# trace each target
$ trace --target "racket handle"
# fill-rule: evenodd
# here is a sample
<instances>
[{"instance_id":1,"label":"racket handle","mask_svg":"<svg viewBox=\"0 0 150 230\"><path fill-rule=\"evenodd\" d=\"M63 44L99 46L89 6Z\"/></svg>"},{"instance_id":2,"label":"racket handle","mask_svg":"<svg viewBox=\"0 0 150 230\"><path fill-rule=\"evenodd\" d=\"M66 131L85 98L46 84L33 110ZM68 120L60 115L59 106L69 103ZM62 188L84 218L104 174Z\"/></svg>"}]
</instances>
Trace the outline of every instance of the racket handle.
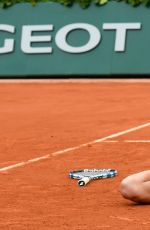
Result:
<instances>
[{"instance_id":1,"label":"racket handle","mask_svg":"<svg viewBox=\"0 0 150 230\"><path fill-rule=\"evenodd\" d=\"M85 186L90 180L90 178L88 177L84 177L78 181L78 185L81 186Z\"/></svg>"}]
</instances>

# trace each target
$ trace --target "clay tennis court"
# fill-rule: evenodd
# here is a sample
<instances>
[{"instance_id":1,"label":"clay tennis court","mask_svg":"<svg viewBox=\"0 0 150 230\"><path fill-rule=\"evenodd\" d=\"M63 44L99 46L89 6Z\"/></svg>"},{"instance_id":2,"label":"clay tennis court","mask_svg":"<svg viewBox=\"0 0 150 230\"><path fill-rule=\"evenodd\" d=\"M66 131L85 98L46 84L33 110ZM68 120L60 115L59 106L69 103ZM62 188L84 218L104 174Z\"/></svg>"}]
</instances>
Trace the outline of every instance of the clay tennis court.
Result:
<instances>
[{"instance_id":1,"label":"clay tennis court","mask_svg":"<svg viewBox=\"0 0 150 230\"><path fill-rule=\"evenodd\" d=\"M121 180L128 175L143 170L149 169L150 165L150 84L150 80L118 80L114 81L108 80L82 81L66 80L24 81L1 81L0 86L0 229L5 230L107 230L111 229L116 230L122 229L129 230L150 230L149 205L137 205L122 198L118 190L119 185ZM118 170L119 174L115 178L92 181L84 187L77 186L77 181L67 177L70 171L84 168L113 168Z\"/></svg>"}]
</instances>

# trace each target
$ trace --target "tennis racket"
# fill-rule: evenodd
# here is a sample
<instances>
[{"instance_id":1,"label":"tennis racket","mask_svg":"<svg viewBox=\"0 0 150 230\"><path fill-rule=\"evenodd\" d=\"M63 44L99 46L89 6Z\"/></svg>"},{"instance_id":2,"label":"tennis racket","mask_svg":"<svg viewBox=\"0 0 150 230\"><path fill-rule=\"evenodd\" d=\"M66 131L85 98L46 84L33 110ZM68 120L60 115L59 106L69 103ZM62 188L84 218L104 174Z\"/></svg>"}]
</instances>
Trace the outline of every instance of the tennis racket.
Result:
<instances>
[{"instance_id":1,"label":"tennis racket","mask_svg":"<svg viewBox=\"0 0 150 230\"><path fill-rule=\"evenodd\" d=\"M74 179L78 179L79 180L78 183L79 186L84 186L91 180L102 179L107 178L111 178L117 175L118 174L117 170L111 169L82 169L84 170L73 171L69 173L69 176Z\"/></svg>"}]
</instances>

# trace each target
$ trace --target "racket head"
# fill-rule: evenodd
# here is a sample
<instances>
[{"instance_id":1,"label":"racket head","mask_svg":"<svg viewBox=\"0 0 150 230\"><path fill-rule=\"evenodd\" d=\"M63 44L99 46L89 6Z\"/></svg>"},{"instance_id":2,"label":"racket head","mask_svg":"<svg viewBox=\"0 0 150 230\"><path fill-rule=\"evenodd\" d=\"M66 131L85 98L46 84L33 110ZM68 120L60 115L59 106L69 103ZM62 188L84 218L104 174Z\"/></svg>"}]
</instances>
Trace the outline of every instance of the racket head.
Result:
<instances>
[{"instance_id":1,"label":"racket head","mask_svg":"<svg viewBox=\"0 0 150 230\"><path fill-rule=\"evenodd\" d=\"M118 173L118 171L114 169L81 169L83 170L71 171L69 174L69 176L73 179L77 179L79 180L85 177L89 177L91 179L89 180L95 179L99 179L110 178L116 176Z\"/></svg>"}]
</instances>

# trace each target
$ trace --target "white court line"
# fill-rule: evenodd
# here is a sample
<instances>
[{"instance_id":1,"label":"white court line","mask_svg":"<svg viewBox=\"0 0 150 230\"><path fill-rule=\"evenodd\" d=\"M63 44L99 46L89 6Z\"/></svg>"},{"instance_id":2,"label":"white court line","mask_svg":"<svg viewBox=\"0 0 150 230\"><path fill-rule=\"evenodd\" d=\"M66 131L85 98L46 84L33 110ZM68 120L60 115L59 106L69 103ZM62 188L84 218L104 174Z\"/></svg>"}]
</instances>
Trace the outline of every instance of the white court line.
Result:
<instances>
[{"instance_id":1,"label":"white court line","mask_svg":"<svg viewBox=\"0 0 150 230\"><path fill-rule=\"evenodd\" d=\"M107 140L103 142L106 143L115 143L120 142L133 143L150 143L150 140L120 140L122 141L116 140Z\"/></svg>"},{"instance_id":2,"label":"white court line","mask_svg":"<svg viewBox=\"0 0 150 230\"><path fill-rule=\"evenodd\" d=\"M124 140L124 142L131 143L150 143L150 140Z\"/></svg>"},{"instance_id":3,"label":"white court line","mask_svg":"<svg viewBox=\"0 0 150 230\"><path fill-rule=\"evenodd\" d=\"M114 138L131 132L136 131L143 128L150 126L150 122L142 125L137 126L133 128L128 129L120 132L115 133L105 137L98 139L76 146L68 148L58 151L39 157L35 158L25 161L15 164L10 165L5 167L0 168L0 171L1 173L6 172L9 170L20 167L33 163L47 159L51 157L51 156L55 156L64 154L81 148L86 147L90 145L91 145L105 141L105 140Z\"/></svg>"}]
</instances>

